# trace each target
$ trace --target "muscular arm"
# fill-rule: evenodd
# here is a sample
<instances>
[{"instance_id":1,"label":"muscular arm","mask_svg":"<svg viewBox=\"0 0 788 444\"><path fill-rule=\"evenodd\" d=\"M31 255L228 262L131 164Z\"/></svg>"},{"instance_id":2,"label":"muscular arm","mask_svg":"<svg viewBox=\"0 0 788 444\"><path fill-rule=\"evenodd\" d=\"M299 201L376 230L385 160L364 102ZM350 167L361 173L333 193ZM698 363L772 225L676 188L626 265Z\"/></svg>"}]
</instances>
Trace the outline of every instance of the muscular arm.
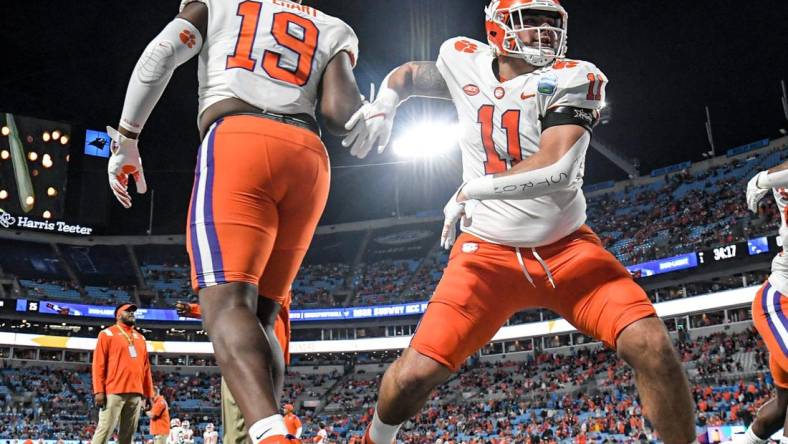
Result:
<instances>
[{"instance_id":1,"label":"muscular arm","mask_svg":"<svg viewBox=\"0 0 788 444\"><path fill-rule=\"evenodd\" d=\"M343 135L347 132L344 127L346 121L362 106L361 95L353 75L350 57L346 52L341 51L329 63L324 72L321 85L322 92L320 106L320 111L329 132L335 135Z\"/></svg>"},{"instance_id":2,"label":"muscular arm","mask_svg":"<svg viewBox=\"0 0 788 444\"><path fill-rule=\"evenodd\" d=\"M387 78L387 84L381 86L390 88L395 91L402 101L414 96L445 99L451 100L451 97L446 82L437 67L435 62L431 61L412 61L404 64L392 71Z\"/></svg>"}]
</instances>

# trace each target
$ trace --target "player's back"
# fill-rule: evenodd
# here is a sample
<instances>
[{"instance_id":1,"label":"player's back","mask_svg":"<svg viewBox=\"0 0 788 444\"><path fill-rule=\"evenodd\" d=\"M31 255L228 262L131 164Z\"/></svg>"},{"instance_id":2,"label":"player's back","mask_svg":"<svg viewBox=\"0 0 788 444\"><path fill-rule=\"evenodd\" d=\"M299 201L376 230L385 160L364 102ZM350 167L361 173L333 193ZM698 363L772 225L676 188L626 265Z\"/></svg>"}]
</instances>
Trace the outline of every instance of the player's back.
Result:
<instances>
[{"instance_id":1,"label":"player's back","mask_svg":"<svg viewBox=\"0 0 788 444\"><path fill-rule=\"evenodd\" d=\"M339 19L323 13L314 8L285 0L182 0L182 7L193 1L200 1L208 6L209 17L205 41L199 57L199 86L200 114L210 105L227 98L238 98L260 109L283 114L306 114L314 116L322 72L333 57L342 50L348 52L354 65L357 58L358 42L353 30ZM188 41L189 35L182 35Z\"/></svg>"}]
</instances>

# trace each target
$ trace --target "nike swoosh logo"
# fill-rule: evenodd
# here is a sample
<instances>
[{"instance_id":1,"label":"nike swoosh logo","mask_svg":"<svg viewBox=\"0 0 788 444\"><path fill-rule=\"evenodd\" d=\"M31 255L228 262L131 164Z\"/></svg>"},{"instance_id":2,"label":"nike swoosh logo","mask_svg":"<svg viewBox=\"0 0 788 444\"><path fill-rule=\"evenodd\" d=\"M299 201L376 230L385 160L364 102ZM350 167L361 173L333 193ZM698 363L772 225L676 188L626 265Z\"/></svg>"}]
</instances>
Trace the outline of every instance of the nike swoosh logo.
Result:
<instances>
[{"instance_id":1,"label":"nike swoosh logo","mask_svg":"<svg viewBox=\"0 0 788 444\"><path fill-rule=\"evenodd\" d=\"M260 434L254 439L257 441L258 441L273 428L269 428Z\"/></svg>"},{"instance_id":2,"label":"nike swoosh logo","mask_svg":"<svg viewBox=\"0 0 788 444\"><path fill-rule=\"evenodd\" d=\"M536 94L527 94L521 93L521 96L520 96L522 100L525 100L530 98L535 97Z\"/></svg>"}]
</instances>

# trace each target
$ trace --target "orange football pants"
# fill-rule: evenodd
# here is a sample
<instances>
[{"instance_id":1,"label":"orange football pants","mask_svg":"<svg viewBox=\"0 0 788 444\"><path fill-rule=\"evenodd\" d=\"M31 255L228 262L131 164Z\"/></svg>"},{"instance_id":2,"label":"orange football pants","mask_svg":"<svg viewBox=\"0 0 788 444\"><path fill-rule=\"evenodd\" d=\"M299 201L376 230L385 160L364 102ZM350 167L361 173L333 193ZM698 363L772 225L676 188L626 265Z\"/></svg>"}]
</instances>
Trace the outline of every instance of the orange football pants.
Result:
<instances>
[{"instance_id":1,"label":"orange football pants","mask_svg":"<svg viewBox=\"0 0 788 444\"><path fill-rule=\"evenodd\" d=\"M187 244L191 265L191 283L194 290L230 282L246 282L257 286L259 294L283 305L306 252L326 203L329 188L330 168L327 152L319 137L309 130L253 115L238 115L221 118L211 126L200 147L188 219Z\"/></svg>"},{"instance_id":2,"label":"orange football pants","mask_svg":"<svg viewBox=\"0 0 788 444\"><path fill-rule=\"evenodd\" d=\"M770 354L769 366L776 386L788 389L788 298L779 292L767 281L758 291L752 305L752 312L754 325L764 341Z\"/></svg>"},{"instance_id":3,"label":"orange football pants","mask_svg":"<svg viewBox=\"0 0 788 444\"><path fill-rule=\"evenodd\" d=\"M606 346L614 348L619 334L633 322L657 314L646 294L614 256L604 249L599 239L589 227L583 226L574 233L552 244L534 249L520 248L522 267L515 248L487 242L466 233L459 236L451 252L449 262L412 340L411 347L454 371L470 356L486 344L513 314L524 309L542 307L556 312L585 334L602 341ZM533 285L527 278L526 273L532 277Z\"/></svg>"}]
</instances>

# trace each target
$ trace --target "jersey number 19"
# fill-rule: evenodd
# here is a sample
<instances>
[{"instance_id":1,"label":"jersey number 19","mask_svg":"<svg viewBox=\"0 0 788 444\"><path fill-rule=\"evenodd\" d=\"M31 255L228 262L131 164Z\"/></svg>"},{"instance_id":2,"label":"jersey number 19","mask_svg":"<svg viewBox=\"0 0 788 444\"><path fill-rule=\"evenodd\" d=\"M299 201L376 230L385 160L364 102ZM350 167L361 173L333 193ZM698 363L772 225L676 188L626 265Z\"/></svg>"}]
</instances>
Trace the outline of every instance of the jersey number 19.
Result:
<instances>
[{"instance_id":1,"label":"jersey number 19","mask_svg":"<svg viewBox=\"0 0 788 444\"><path fill-rule=\"evenodd\" d=\"M269 50L265 50L262 56L261 67L269 77L298 86L303 86L308 82L317 45L319 31L317 27L311 20L289 12L278 12L273 15L272 27L270 33L278 44L296 53L297 57L297 63L294 69L280 65L282 54ZM240 68L254 72L257 62L252 53L263 4L259 2L250 0L239 3L237 14L242 18L234 53L227 57L226 69Z\"/></svg>"}]
</instances>

